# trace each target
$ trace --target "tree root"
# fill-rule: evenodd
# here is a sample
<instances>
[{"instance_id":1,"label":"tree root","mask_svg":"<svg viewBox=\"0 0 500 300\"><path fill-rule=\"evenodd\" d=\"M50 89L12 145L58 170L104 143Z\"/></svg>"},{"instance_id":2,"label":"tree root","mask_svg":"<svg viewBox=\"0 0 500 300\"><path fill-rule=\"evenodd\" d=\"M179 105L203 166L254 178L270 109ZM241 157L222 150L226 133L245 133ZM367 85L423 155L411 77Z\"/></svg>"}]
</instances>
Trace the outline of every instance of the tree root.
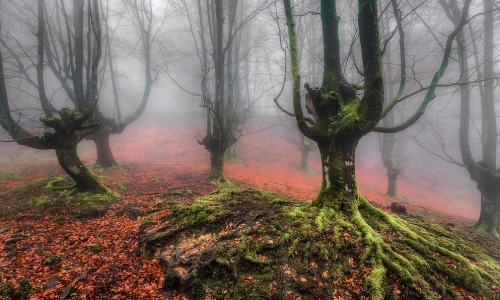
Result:
<instances>
[{"instance_id":1,"label":"tree root","mask_svg":"<svg viewBox=\"0 0 500 300\"><path fill-rule=\"evenodd\" d=\"M463 298L453 285L475 292L491 289L487 284L493 282L499 283L499 278L495 278L483 269L474 264L470 260L454 251L439 245L445 241L448 247L454 244L464 242L452 238L435 230L428 230L377 209L360 196L361 200L360 210L356 210L351 218L353 222L360 230L365 247L362 259L371 261L373 272L367 279L365 284L370 292L371 299L384 299L383 286L390 271L397 275L401 280L420 293L423 298L434 299L447 294L456 299ZM389 226L391 231L395 236L391 238L386 238L366 222L366 215L373 223L381 222ZM478 253L468 245L464 244L459 246L464 253L476 254L478 257L472 257L478 264L484 262L485 256ZM489 266L498 274L500 266L493 263ZM450 281L452 285L443 284L444 280Z\"/></svg>"},{"instance_id":2,"label":"tree root","mask_svg":"<svg viewBox=\"0 0 500 300\"><path fill-rule=\"evenodd\" d=\"M149 258L158 257L165 272L165 288L186 292L191 299L204 299L209 296L224 299L324 299L337 297L351 299L466 299L471 296L491 299L499 285L500 264L485 253L482 247L458 236L439 227L429 224L430 230L396 216L378 210L360 197L349 212L338 212L328 208L318 208L266 192L228 185L196 200L191 206L175 206L172 211L160 219L153 217L141 227L139 237L139 252Z\"/></svg>"},{"instance_id":3,"label":"tree root","mask_svg":"<svg viewBox=\"0 0 500 300\"><path fill-rule=\"evenodd\" d=\"M49 181L45 187L46 190L51 191L52 191L72 190L76 188L76 184L74 183L70 185L61 185L67 181L64 178L60 177L56 177Z\"/></svg>"}]
</instances>

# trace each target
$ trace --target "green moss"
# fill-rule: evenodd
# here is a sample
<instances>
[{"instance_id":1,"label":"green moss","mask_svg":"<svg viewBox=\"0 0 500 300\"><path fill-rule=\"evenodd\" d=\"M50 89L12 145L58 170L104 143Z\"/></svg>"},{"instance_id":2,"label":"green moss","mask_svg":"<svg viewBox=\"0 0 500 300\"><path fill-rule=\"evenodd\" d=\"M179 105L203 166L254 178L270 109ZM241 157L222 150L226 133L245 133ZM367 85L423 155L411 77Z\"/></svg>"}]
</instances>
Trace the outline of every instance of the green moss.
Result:
<instances>
[{"instance_id":1,"label":"green moss","mask_svg":"<svg viewBox=\"0 0 500 300\"><path fill-rule=\"evenodd\" d=\"M60 255L54 254L49 253L43 263L44 265L52 267L57 267L61 265L62 261L62 259Z\"/></svg>"},{"instance_id":2,"label":"green moss","mask_svg":"<svg viewBox=\"0 0 500 300\"><path fill-rule=\"evenodd\" d=\"M190 268L181 285L194 299L217 297L225 299L284 299L295 293L305 298L316 299L330 298L334 289L346 293L353 293L351 286L342 284L344 280L362 273L365 267L372 271L365 278L359 278L364 284L364 290L348 295L352 298L368 297L374 299L398 298L389 285L397 283L407 297L434 299L441 296L457 299L463 298L453 287L458 286L486 298L492 295L491 286L499 284L500 265L479 246L463 240L442 229L436 226L427 229L415 220L410 222L375 209L363 199L359 198L360 208L347 214L337 212L332 209L321 209L267 192L231 186L219 189L198 199L190 206L176 206L168 216L163 219L164 225L160 231L150 232L150 227L141 228L140 241L143 253L150 256L175 248L179 256L186 251L192 255L181 260L183 267ZM161 261L165 270L176 267L176 261L164 257ZM175 276L167 272L168 282L178 282ZM209 243L196 240L201 237L210 238ZM199 245L195 249L188 245Z\"/></svg>"},{"instance_id":3,"label":"green moss","mask_svg":"<svg viewBox=\"0 0 500 300\"><path fill-rule=\"evenodd\" d=\"M119 182L117 182L114 184L121 192L122 190L122 192L127 190L127 187L123 184Z\"/></svg>"},{"instance_id":4,"label":"green moss","mask_svg":"<svg viewBox=\"0 0 500 300\"><path fill-rule=\"evenodd\" d=\"M95 254L96 254L100 253L103 249L102 245L96 244L87 244L85 247L87 250Z\"/></svg>"},{"instance_id":5,"label":"green moss","mask_svg":"<svg viewBox=\"0 0 500 300\"><path fill-rule=\"evenodd\" d=\"M10 216L20 212L24 212L32 210L34 214L40 214L49 213L68 216L75 219L87 219L101 216L105 214L111 203L120 198L115 192L111 191L105 193L97 194L90 192L79 192L76 188L71 188L71 181L59 177L54 179L45 179L30 185L9 191L2 195L0 207L4 208L4 200L10 199L10 203L5 202L6 206L4 212ZM14 209L13 211L8 211Z\"/></svg>"},{"instance_id":6,"label":"green moss","mask_svg":"<svg viewBox=\"0 0 500 300\"><path fill-rule=\"evenodd\" d=\"M26 300L30 298L30 295L32 290L32 286L29 279L24 277L20 279L18 283L20 287L20 300Z\"/></svg>"},{"instance_id":7,"label":"green moss","mask_svg":"<svg viewBox=\"0 0 500 300\"><path fill-rule=\"evenodd\" d=\"M64 178L60 177L56 177L49 181L45 187L46 190L65 190L74 188L74 184L70 185L62 185L63 183L67 183L67 182Z\"/></svg>"}]
</instances>

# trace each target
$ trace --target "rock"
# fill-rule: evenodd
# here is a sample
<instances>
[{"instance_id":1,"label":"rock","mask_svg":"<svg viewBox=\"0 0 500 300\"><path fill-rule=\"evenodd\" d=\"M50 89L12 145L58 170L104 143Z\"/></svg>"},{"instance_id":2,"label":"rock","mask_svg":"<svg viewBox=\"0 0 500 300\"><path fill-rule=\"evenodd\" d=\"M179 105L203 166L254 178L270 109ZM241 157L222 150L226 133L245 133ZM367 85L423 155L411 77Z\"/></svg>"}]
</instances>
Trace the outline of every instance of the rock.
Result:
<instances>
[{"instance_id":1,"label":"rock","mask_svg":"<svg viewBox=\"0 0 500 300\"><path fill-rule=\"evenodd\" d=\"M66 299L72 297L76 292L76 288L72 285L71 284L62 288L59 293L61 298Z\"/></svg>"},{"instance_id":2,"label":"rock","mask_svg":"<svg viewBox=\"0 0 500 300\"><path fill-rule=\"evenodd\" d=\"M83 273L83 274L77 277L76 280L77 281L81 281L86 279L87 277L87 273Z\"/></svg>"},{"instance_id":3,"label":"rock","mask_svg":"<svg viewBox=\"0 0 500 300\"><path fill-rule=\"evenodd\" d=\"M391 202L390 208L393 213L400 214L407 214L407 211L405 206L399 203L395 202L393 202L392 204Z\"/></svg>"},{"instance_id":4,"label":"rock","mask_svg":"<svg viewBox=\"0 0 500 300\"><path fill-rule=\"evenodd\" d=\"M51 289L55 288L60 281L60 278L56 278L58 277L54 278L50 278L47 282L45 286L46 286L46 289Z\"/></svg>"}]
</instances>

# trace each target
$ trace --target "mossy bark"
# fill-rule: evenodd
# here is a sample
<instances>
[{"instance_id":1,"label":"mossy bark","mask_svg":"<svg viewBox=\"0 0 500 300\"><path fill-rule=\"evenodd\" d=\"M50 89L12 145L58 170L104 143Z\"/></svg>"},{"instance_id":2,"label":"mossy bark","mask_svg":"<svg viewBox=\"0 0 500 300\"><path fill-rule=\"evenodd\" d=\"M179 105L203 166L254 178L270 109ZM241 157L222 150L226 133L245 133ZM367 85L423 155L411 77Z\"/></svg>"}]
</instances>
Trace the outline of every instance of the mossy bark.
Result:
<instances>
[{"instance_id":1,"label":"mossy bark","mask_svg":"<svg viewBox=\"0 0 500 300\"><path fill-rule=\"evenodd\" d=\"M489 184L483 182L478 184L478 188L481 193L481 207L480 216L476 226L477 231L490 234L498 238L500 237L500 179L495 181L489 181Z\"/></svg>"},{"instance_id":2,"label":"mossy bark","mask_svg":"<svg viewBox=\"0 0 500 300\"><path fill-rule=\"evenodd\" d=\"M78 189L83 190L89 190L102 192L106 192L108 191L101 182L96 175L91 172L81 161L77 153L77 144L69 142L61 145L57 145L55 148L56 155L61 166L65 171L75 182Z\"/></svg>"},{"instance_id":3,"label":"mossy bark","mask_svg":"<svg viewBox=\"0 0 500 300\"><path fill-rule=\"evenodd\" d=\"M212 149L210 152L210 171L208 179L212 182L221 182L225 181L224 176L223 168L224 164L224 153L225 152L220 149Z\"/></svg>"},{"instance_id":4,"label":"mossy bark","mask_svg":"<svg viewBox=\"0 0 500 300\"><path fill-rule=\"evenodd\" d=\"M313 202L313 205L319 207L327 207L332 208L337 211L351 211L358 208L357 197L358 193L357 188L357 184L355 178L355 151L358 140L354 139L339 138L332 142L322 142L318 143L321 156L323 178L320 192L317 197Z\"/></svg>"}]
</instances>

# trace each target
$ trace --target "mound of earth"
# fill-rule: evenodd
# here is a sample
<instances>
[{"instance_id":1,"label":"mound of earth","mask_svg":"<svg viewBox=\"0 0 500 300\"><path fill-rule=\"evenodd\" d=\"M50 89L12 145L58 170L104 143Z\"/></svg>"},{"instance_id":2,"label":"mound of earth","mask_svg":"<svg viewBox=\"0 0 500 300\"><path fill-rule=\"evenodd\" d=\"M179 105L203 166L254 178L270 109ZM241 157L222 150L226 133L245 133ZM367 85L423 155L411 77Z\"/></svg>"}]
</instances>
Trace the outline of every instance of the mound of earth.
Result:
<instances>
[{"instance_id":1,"label":"mound of earth","mask_svg":"<svg viewBox=\"0 0 500 300\"><path fill-rule=\"evenodd\" d=\"M147 258L158 258L165 275L163 288L184 293L191 299L334 299L493 299L499 285L500 265L481 246L461 238L451 231L410 218L404 219L381 212L364 201L360 210L364 222L360 222L360 214L348 215L328 209L322 209L278 195L258 190L226 186L198 199L191 205L178 205L164 214L157 212L144 219L139 232L139 252Z\"/></svg>"}]
</instances>

